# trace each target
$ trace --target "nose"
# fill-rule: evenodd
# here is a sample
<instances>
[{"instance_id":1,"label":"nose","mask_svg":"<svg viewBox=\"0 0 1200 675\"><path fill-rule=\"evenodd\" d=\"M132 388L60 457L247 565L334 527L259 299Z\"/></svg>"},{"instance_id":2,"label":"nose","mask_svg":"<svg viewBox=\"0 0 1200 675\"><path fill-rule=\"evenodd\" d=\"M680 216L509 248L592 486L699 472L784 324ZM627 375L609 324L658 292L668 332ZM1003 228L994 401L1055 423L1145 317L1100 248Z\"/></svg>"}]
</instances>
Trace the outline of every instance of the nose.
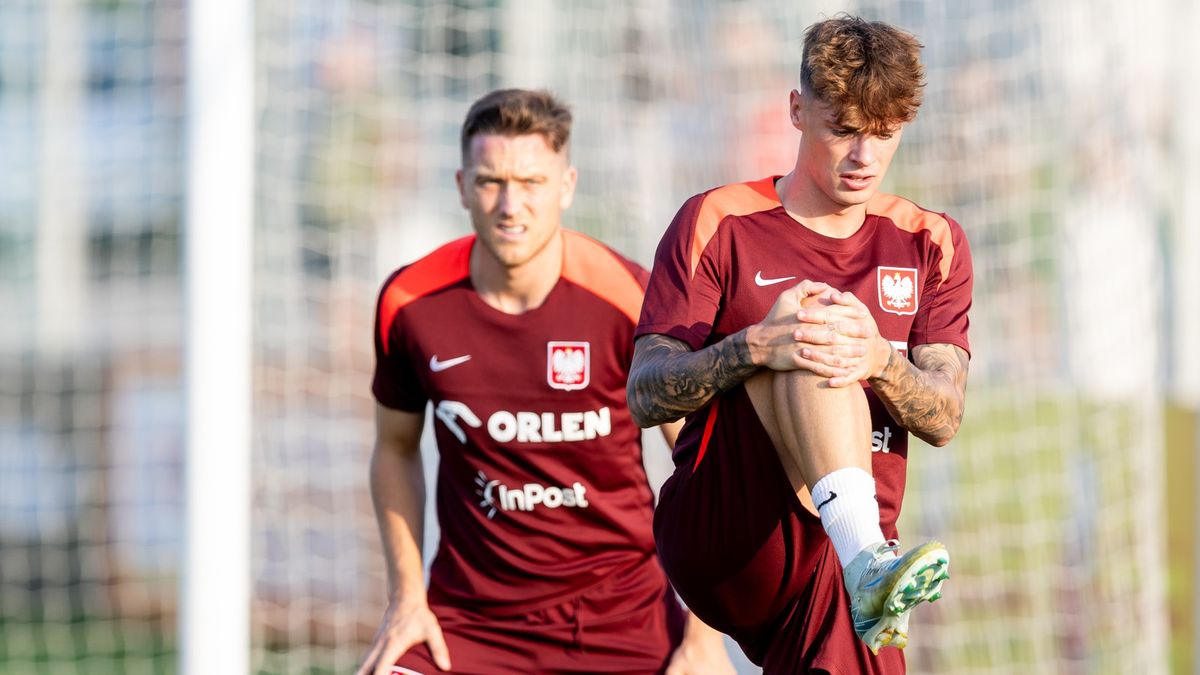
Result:
<instances>
[{"instance_id":1,"label":"nose","mask_svg":"<svg viewBox=\"0 0 1200 675\"><path fill-rule=\"evenodd\" d=\"M861 166L867 166L875 162L876 158L876 150L874 146L876 140L873 136L866 134L858 134L854 138L851 148L850 155L850 159Z\"/></svg>"},{"instance_id":2,"label":"nose","mask_svg":"<svg viewBox=\"0 0 1200 675\"><path fill-rule=\"evenodd\" d=\"M497 207L501 215L507 217L514 216L520 211L521 205L521 200L520 191L515 183L511 181L505 181L501 186L499 193Z\"/></svg>"}]
</instances>

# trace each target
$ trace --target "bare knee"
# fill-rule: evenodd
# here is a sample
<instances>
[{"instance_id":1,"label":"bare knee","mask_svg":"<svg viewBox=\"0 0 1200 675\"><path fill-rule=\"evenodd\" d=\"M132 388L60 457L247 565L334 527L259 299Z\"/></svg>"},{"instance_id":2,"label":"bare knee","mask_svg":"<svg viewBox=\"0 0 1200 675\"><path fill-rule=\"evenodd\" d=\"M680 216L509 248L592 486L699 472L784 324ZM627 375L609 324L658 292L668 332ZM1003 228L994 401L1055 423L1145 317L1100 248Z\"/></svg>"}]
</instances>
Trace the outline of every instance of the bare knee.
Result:
<instances>
[{"instance_id":1,"label":"bare knee","mask_svg":"<svg viewBox=\"0 0 1200 675\"><path fill-rule=\"evenodd\" d=\"M774 385L777 391L782 387L804 391L827 390L831 389L827 384L827 378L815 374L806 370L793 370L795 371L774 372Z\"/></svg>"},{"instance_id":2,"label":"bare knee","mask_svg":"<svg viewBox=\"0 0 1200 675\"><path fill-rule=\"evenodd\" d=\"M802 405L808 407L820 408L830 406L854 405L856 401L865 401L865 395L859 386L839 387L830 387L826 377L804 370L773 373L772 395L777 399L781 397L791 406Z\"/></svg>"}]
</instances>

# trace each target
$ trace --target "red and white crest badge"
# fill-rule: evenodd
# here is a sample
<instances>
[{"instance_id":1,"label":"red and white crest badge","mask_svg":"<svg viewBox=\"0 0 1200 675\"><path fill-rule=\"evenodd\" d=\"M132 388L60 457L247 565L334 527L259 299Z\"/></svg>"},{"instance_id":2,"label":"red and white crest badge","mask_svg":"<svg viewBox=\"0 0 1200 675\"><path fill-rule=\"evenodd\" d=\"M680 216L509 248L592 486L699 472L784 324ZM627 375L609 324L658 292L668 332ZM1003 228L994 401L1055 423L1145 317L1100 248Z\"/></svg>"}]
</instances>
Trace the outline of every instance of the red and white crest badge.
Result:
<instances>
[{"instance_id":1,"label":"red and white crest badge","mask_svg":"<svg viewBox=\"0 0 1200 675\"><path fill-rule=\"evenodd\" d=\"M917 269L896 267L878 266L877 271L877 290L880 307L885 311L900 315L910 315L916 313L918 305L918 286Z\"/></svg>"},{"instance_id":2,"label":"red and white crest badge","mask_svg":"<svg viewBox=\"0 0 1200 675\"><path fill-rule=\"evenodd\" d=\"M547 346L547 382L552 388L570 391L586 388L590 381L590 344L585 341L548 341Z\"/></svg>"}]
</instances>

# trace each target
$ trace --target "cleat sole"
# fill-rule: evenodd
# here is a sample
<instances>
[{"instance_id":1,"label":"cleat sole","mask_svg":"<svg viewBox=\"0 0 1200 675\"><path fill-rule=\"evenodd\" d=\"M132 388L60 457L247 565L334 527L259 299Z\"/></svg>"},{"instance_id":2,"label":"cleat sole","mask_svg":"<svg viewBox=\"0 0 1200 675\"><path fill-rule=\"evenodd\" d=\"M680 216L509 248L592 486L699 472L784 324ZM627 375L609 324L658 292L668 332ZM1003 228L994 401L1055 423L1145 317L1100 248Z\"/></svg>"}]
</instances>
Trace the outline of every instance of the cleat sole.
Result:
<instances>
[{"instance_id":1,"label":"cleat sole","mask_svg":"<svg viewBox=\"0 0 1200 675\"><path fill-rule=\"evenodd\" d=\"M877 654L883 646L892 646L903 650L907 644L907 614L896 616L884 616L870 629L862 637L867 646L873 654Z\"/></svg>"},{"instance_id":2,"label":"cleat sole","mask_svg":"<svg viewBox=\"0 0 1200 675\"><path fill-rule=\"evenodd\" d=\"M949 579L949 561L944 549L937 548L918 558L910 568L913 572L899 588L892 592L884 604L884 613L897 616L910 610L920 603L940 599L942 584Z\"/></svg>"},{"instance_id":3,"label":"cleat sole","mask_svg":"<svg viewBox=\"0 0 1200 675\"><path fill-rule=\"evenodd\" d=\"M883 616L862 636L871 653L880 653L881 647L892 646L902 650L908 645L908 612L922 602L933 602L942 597L942 586L950 577L949 571L950 561L946 551L941 544L931 543L929 550L919 555L895 581L894 589L883 604Z\"/></svg>"},{"instance_id":4,"label":"cleat sole","mask_svg":"<svg viewBox=\"0 0 1200 675\"><path fill-rule=\"evenodd\" d=\"M904 650L908 641L908 612L922 602L934 602L942 597L942 585L949 577L949 557L944 547L936 542L929 542L916 551L914 559L906 564L904 569L889 580L892 590L884 601L879 619L868 629L858 633L873 654L877 654L880 648L888 645Z\"/></svg>"}]
</instances>

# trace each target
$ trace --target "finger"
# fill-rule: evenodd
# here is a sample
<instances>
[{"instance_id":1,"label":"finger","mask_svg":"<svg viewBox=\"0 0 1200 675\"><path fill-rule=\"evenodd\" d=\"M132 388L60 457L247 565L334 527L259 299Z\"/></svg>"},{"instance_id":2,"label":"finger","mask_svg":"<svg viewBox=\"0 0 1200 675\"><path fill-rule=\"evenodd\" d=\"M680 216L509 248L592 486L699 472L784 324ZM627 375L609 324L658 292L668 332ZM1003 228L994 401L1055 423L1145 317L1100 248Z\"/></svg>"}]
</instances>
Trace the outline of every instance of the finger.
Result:
<instances>
[{"instance_id":1,"label":"finger","mask_svg":"<svg viewBox=\"0 0 1200 675\"><path fill-rule=\"evenodd\" d=\"M392 667L416 642L414 639L396 639L389 640L380 653L378 660L376 661L374 675L390 675Z\"/></svg>"},{"instance_id":2,"label":"finger","mask_svg":"<svg viewBox=\"0 0 1200 675\"><path fill-rule=\"evenodd\" d=\"M825 378L844 377L846 373L845 369L836 368L813 360L803 355L804 350L801 350L793 355L793 361L797 368L808 371Z\"/></svg>"},{"instance_id":3,"label":"finger","mask_svg":"<svg viewBox=\"0 0 1200 675\"><path fill-rule=\"evenodd\" d=\"M817 345L809 343L803 343L800 348L807 348L812 349L817 352L822 353L839 356L851 361L865 357L868 351L864 345L859 341L854 341L828 345Z\"/></svg>"},{"instance_id":4,"label":"finger","mask_svg":"<svg viewBox=\"0 0 1200 675\"><path fill-rule=\"evenodd\" d=\"M855 371L848 374L832 377L828 381L828 385L832 388L838 388L845 387L850 385L857 384L865 379L865 373L860 371Z\"/></svg>"},{"instance_id":5,"label":"finger","mask_svg":"<svg viewBox=\"0 0 1200 675\"><path fill-rule=\"evenodd\" d=\"M858 309L851 307L836 305L797 310L796 317L800 322L812 324L820 324L843 320L859 320L865 318Z\"/></svg>"},{"instance_id":6,"label":"finger","mask_svg":"<svg viewBox=\"0 0 1200 675\"><path fill-rule=\"evenodd\" d=\"M437 667L444 671L449 671L452 667L448 648L445 642L443 634L439 626L435 624L431 629L428 637L426 641Z\"/></svg>"},{"instance_id":7,"label":"finger","mask_svg":"<svg viewBox=\"0 0 1200 675\"><path fill-rule=\"evenodd\" d=\"M815 346L830 346L837 345L842 343L842 336L838 332L836 327L829 324L823 324L819 326L810 328L803 328L795 330L793 334L795 341Z\"/></svg>"},{"instance_id":8,"label":"finger","mask_svg":"<svg viewBox=\"0 0 1200 675\"><path fill-rule=\"evenodd\" d=\"M839 304L834 304L827 307L827 311L834 315L850 319L857 320L865 319L869 316L869 312L865 307L860 304L849 304L845 305Z\"/></svg>"},{"instance_id":9,"label":"finger","mask_svg":"<svg viewBox=\"0 0 1200 675\"><path fill-rule=\"evenodd\" d=\"M806 348L801 348L801 356L811 361L814 361L831 367L844 369L850 366L849 360L834 353L831 348Z\"/></svg>"},{"instance_id":10,"label":"finger","mask_svg":"<svg viewBox=\"0 0 1200 675\"><path fill-rule=\"evenodd\" d=\"M803 358L840 370L848 375L860 372L866 372L867 368L866 360L859 356L846 356L839 352L840 346L834 347L822 347L818 348L806 347L801 348L800 353Z\"/></svg>"},{"instance_id":11,"label":"finger","mask_svg":"<svg viewBox=\"0 0 1200 675\"><path fill-rule=\"evenodd\" d=\"M869 337L870 333L863 322L848 320L834 322L837 332L842 336L855 339L864 339Z\"/></svg>"},{"instance_id":12,"label":"finger","mask_svg":"<svg viewBox=\"0 0 1200 675\"><path fill-rule=\"evenodd\" d=\"M381 652L380 657L375 665L374 675L389 675L392 671L392 667L399 659L404 654L408 651L408 647L400 649L394 647L395 642L391 644Z\"/></svg>"},{"instance_id":13,"label":"finger","mask_svg":"<svg viewBox=\"0 0 1200 675\"><path fill-rule=\"evenodd\" d=\"M849 305L834 304L798 310L796 318L807 323L822 323L844 319L857 321L869 318L869 312L862 305Z\"/></svg>"},{"instance_id":14,"label":"finger","mask_svg":"<svg viewBox=\"0 0 1200 675\"><path fill-rule=\"evenodd\" d=\"M807 279L800 282L795 288L804 297L808 297L821 294L830 289L827 283L808 280Z\"/></svg>"},{"instance_id":15,"label":"finger","mask_svg":"<svg viewBox=\"0 0 1200 675\"><path fill-rule=\"evenodd\" d=\"M850 343L848 344L840 344L832 347L835 353L841 356L852 358L862 357L867 355L868 350L862 343Z\"/></svg>"},{"instance_id":16,"label":"finger","mask_svg":"<svg viewBox=\"0 0 1200 675\"><path fill-rule=\"evenodd\" d=\"M812 318L818 318L822 320L836 320L841 319L860 320L865 318L869 314L863 307L852 305L845 305L834 304L830 305L822 305L815 307L799 310Z\"/></svg>"},{"instance_id":17,"label":"finger","mask_svg":"<svg viewBox=\"0 0 1200 675\"><path fill-rule=\"evenodd\" d=\"M813 348L802 348L802 357L841 370L849 375L858 374L863 374L862 380L868 370L869 365L863 355L847 355L841 352L839 347Z\"/></svg>"},{"instance_id":18,"label":"finger","mask_svg":"<svg viewBox=\"0 0 1200 675\"><path fill-rule=\"evenodd\" d=\"M831 377L827 383L832 388L839 388L859 383L867 378L867 365L864 359L856 359L849 362L844 362L840 367L840 373Z\"/></svg>"},{"instance_id":19,"label":"finger","mask_svg":"<svg viewBox=\"0 0 1200 675\"><path fill-rule=\"evenodd\" d=\"M796 319L804 323L817 324L826 323L830 317L829 310L823 307L817 308L801 309L796 312Z\"/></svg>"},{"instance_id":20,"label":"finger","mask_svg":"<svg viewBox=\"0 0 1200 675\"><path fill-rule=\"evenodd\" d=\"M871 330L866 322L853 320L848 320L833 316L827 316L825 320L818 321L816 316L802 318L803 327L794 330L793 337L796 341L810 341L816 344L846 344L845 340L840 338L859 340L868 339L876 333Z\"/></svg>"},{"instance_id":21,"label":"finger","mask_svg":"<svg viewBox=\"0 0 1200 675\"><path fill-rule=\"evenodd\" d=\"M865 305L849 290L844 292L834 292L830 297L836 305L854 309L856 314L864 317L869 313Z\"/></svg>"},{"instance_id":22,"label":"finger","mask_svg":"<svg viewBox=\"0 0 1200 675\"><path fill-rule=\"evenodd\" d=\"M377 638L371 647L355 675L370 675L377 661L378 655L382 647L381 641Z\"/></svg>"}]
</instances>

